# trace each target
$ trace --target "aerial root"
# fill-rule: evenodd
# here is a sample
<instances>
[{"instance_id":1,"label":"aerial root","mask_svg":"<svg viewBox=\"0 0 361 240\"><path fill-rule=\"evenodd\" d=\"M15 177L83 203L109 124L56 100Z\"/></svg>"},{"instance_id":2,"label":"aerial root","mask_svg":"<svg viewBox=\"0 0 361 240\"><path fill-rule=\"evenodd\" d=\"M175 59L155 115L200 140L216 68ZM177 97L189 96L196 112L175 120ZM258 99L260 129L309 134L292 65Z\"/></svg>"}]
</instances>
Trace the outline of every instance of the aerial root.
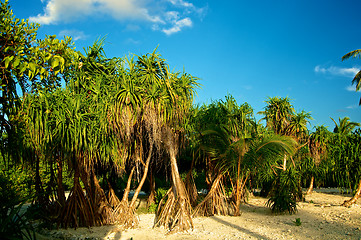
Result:
<instances>
[{"instance_id":1,"label":"aerial root","mask_svg":"<svg viewBox=\"0 0 361 240\"><path fill-rule=\"evenodd\" d=\"M187 198L181 197L176 198L173 191L172 187L163 198L160 203L156 215L154 227L158 227L162 226L169 229L171 231L168 233L172 233L180 231L186 231L193 228L193 223L191 215L192 208Z\"/></svg>"}]
</instances>

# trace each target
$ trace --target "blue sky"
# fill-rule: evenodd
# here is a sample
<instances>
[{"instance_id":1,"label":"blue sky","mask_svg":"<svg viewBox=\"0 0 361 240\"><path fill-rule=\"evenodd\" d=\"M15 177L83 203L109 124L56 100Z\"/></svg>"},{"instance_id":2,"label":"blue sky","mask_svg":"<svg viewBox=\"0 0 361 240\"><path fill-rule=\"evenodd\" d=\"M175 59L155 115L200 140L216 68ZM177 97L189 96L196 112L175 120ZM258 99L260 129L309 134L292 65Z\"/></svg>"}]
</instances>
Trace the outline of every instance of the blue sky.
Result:
<instances>
[{"instance_id":1,"label":"blue sky","mask_svg":"<svg viewBox=\"0 0 361 240\"><path fill-rule=\"evenodd\" d=\"M197 103L209 103L213 100L223 99L228 93L233 95L239 103L248 102L256 112L264 110L266 97L289 97L296 110L310 112L313 119L310 127L323 124L333 130L334 124L330 118L338 119L348 116L352 121L361 122L361 109L358 105L361 95L351 84L353 77L361 68L361 59L352 59L342 62L341 57L350 51L361 48L361 0L265 0L255 1L231 0L227 1L159 0L10 0L10 4L17 18L26 18L42 24L37 34L39 38L54 34L61 38L65 35L73 36L77 51L91 45L97 38L106 36L105 50L108 57L122 57L132 53L139 55L151 52L158 46L158 51L167 61L171 68L179 71L183 70L201 79L202 89L198 90Z\"/></svg>"}]
</instances>

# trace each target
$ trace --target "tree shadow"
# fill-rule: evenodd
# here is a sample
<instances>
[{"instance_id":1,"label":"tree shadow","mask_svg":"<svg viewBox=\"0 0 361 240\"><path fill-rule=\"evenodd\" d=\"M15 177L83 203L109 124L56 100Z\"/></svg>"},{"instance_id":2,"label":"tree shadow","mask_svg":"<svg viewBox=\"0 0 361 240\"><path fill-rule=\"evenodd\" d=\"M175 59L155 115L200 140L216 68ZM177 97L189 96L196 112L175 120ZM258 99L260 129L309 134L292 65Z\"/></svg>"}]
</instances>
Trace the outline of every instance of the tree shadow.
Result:
<instances>
[{"instance_id":1,"label":"tree shadow","mask_svg":"<svg viewBox=\"0 0 361 240\"><path fill-rule=\"evenodd\" d=\"M233 228L241 232L248 234L248 235L258 239L269 239L269 238L265 236L255 232L253 232L250 230L239 226L226 221L216 216L215 216L210 217L210 218L220 223Z\"/></svg>"}]
</instances>

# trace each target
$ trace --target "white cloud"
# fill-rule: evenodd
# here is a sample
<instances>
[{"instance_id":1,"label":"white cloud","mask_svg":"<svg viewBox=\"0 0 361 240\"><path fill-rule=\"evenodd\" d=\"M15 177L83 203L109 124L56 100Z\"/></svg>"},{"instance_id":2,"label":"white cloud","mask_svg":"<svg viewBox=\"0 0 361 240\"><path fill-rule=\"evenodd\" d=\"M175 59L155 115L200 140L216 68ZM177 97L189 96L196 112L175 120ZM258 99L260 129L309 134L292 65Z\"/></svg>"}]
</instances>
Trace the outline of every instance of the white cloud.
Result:
<instances>
[{"instance_id":1,"label":"white cloud","mask_svg":"<svg viewBox=\"0 0 361 240\"><path fill-rule=\"evenodd\" d=\"M172 4L177 6L177 5L188 8L195 8L193 4L182 0L169 0L170 4L171 2Z\"/></svg>"},{"instance_id":2,"label":"white cloud","mask_svg":"<svg viewBox=\"0 0 361 240\"><path fill-rule=\"evenodd\" d=\"M359 107L359 105L355 104L353 105L348 106L345 108L350 109L355 109Z\"/></svg>"},{"instance_id":3,"label":"white cloud","mask_svg":"<svg viewBox=\"0 0 361 240\"><path fill-rule=\"evenodd\" d=\"M356 92L356 87L355 85L351 85L347 87L346 88L347 91ZM361 93L361 89L360 91L357 91L357 92Z\"/></svg>"},{"instance_id":4,"label":"white cloud","mask_svg":"<svg viewBox=\"0 0 361 240\"><path fill-rule=\"evenodd\" d=\"M163 22L159 16L149 14L149 10L143 5L141 1L123 0L93 0L93 2L98 3L94 6L97 6L96 10L104 13L112 15L113 18L120 20L129 19L140 20L144 20L156 23Z\"/></svg>"},{"instance_id":5,"label":"white cloud","mask_svg":"<svg viewBox=\"0 0 361 240\"><path fill-rule=\"evenodd\" d=\"M49 0L44 10L44 14L39 14L35 17L29 17L30 21L45 24L52 24L62 22L72 22L82 17L97 14L102 14L109 15L118 20L129 19L133 19L144 20L152 22L161 22L160 16L150 15L147 8L142 5L141 1L127 0L53 0Z\"/></svg>"},{"instance_id":6,"label":"white cloud","mask_svg":"<svg viewBox=\"0 0 361 240\"><path fill-rule=\"evenodd\" d=\"M60 37L67 36L71 36L74 41L81 40L83 40L87 38L88 36L84 34L84 32L76 30L65 29L67 30L62 30L59 34Z\"/></svg>"},{"instance_id":7,"label":"white cloud","mask_svg":"<svg viewBox=\"0 0 361 240\"><path fill-rule=\"evenodd\" d=\"M173 34L182 30L182 28L186 27L190 27L192 26L192 22L190 18L183 18L185 19L178 20L174 20L173 22L173 26L169 28L165 29L167 28L162 29L162 30L165 34L169 35Z\"/></svg>"},{"instance_id":8,"label":"white cloud","mask_svg":"<svg viewBox=\"0 0 361 240\"><path fill-rule=\"evenodd\" d=\"M326 67L322 67L319 65L317 65L314 69L315 72L318 73L328 74L332 75L350 77L354 77L360 70L359 68L355 67L349 68L345 68L333 66L325 68Z\"/></svg>"},{"instance_id":9,"label":"white cloud","mask_svg":"<svg viewBox=\"0 0 361 240\"><path fill-rule=\"evenodd\" d=\"M148 22L153 30L161 31L168 35L181 31L185 27L191 27L193 24L192 18L196 17L200 18L204 17L206 8L197 8L190 2L183 0L171 0L158 2L154 0L67 0L42 0L46 5L43 13L29 17L30 21L46 25L63 23L74 22L82 18L89 17L95 18L98 16L109 16L114 19L121 21L139 21Z\"/></svg>"},{"instance_id":10,"label":"white cloud","mask_svg":"<svg viewBox=\"0 0 361 240\"><path fill-rule=\"evenodd\" d=\"M68 22L74 21L84 16L92 14L94 10L92 4L92 0L79 0L75 1L71 0L49 0L44 10L45 14L38 14L37 16L28 18L32 22L37 22L41 24L52 24L57 23L61 21Z\"/></svg>"}]
</instances>

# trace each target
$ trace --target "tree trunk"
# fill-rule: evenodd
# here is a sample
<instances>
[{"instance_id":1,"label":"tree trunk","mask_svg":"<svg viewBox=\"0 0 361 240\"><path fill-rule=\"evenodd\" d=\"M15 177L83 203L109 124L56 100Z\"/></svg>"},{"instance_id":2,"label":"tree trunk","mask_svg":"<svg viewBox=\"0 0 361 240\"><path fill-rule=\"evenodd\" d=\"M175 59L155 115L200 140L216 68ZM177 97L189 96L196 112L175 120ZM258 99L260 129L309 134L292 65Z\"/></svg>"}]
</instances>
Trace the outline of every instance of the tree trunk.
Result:
<instances>
[{"instance_id":1,"label":"tree trunk","mask_svg":"<svg viewBox=\"0 0 361 240\"><path fill-rule=\"evenodd\" d=\"M63 177L62 179L63 165L62 161L59 157L57 160L58 175L57 173L57 196L60 207L60 209L65 206L65 192L63 186Z\"/></svg>"},{"instance_id":2,"label":"tree trunk","mask_svg":"<svg viewBox=\"0 0 361 240\"><path fill-rule=\"evenodd\" d=\"M239 205L240 207L241 197L241 187L240 170L240 166L241 160L240 156L238 157L237 172L236 186L235 197L235 209L234 216L239 216L240 214Z\"/></svg>"},{"instance_id":3,"label":"tree trunk","mask_svg":"<svg viewBox=\"0 0 361 240\"><path fill-rule=\"evenodd\" d=\"M133 228L137 226L138 224L138 220L135 216L135 211L134 209L129 207L129 203L128 199L131 186L132 179L135 171L135 166L133 166L133 167L130 174L128 178L127 185L124 191L124 193L122 199L118 205L114 208L114 214L116 214L117 218L118 219L117 224L121 225L125 228Z\"/></svg>"},{"instance_id":4,"label":"tree trunk","mask_svg":"<svg viewBox=\"0 0 361 240\"><path fill-rule=\"evenodd\" d=\"M354 195L351 199L345 201L342 205L343 206L348 207L355 203L361 195L361 178L358 184L358 187Z\"/></svg>"},{"instance_id":5,"label":"tree trunk","mask_svg":"<svg viewBox=\"0 0 361 240\"><path fill-rule=\"evenodd\" d=\"M167 228L172 232L181 231L185 231L189 229L193 228L193 223L191 215L192 208L188 199L184 184L180 176L177 164L176 155L176 151L177 145L175 141L171 141L171 142L167 144L168 152L170 157L172 180L172 187L164 197L159 205L157 212L154 226L163 226ZM164 199L168 200L162 205Z\"/></svg>"},{"instance_id":6,"label":"tree trunk","mask_svg":"<svg viewBox=\"0 0 361 240\"><path fill-rule=\"evenodd\" d=\"M193 158L190 169L187 174L185 181L185 186L188 196L188 198L192 206L193 207L195 207L197 205L198 193L194 180L192 172L193 170L195 158Z\"/></svg>"},{"instance_id":7,"label":"tree trunk","mask_svg":"<svg viewBox=\"0 0 361 240\"><path fill-rule=\"evenodd\" d=\"M155 179L152 169L151 169L149 177L150 191L147 202L147 206L148 208L153 204L155 203L156 191Z\"/></svg>"},{"instance_id":8,"label":"tree trunk","mask_svg":"<svg viewBox=\"0 0 361 240\"><path fill-rule=\"evenodd\" d=\"M234 198L235 205L234 216L240 216L240 207L241 201L245 199L245 186L249 176L249 174L245 175L247 176L241 178L241 179L238 178L237 180L236 189L234 197L235 199Z\"/></svg>"},{"instance_id":9,"label":"tree trunk","mask_svg":"<svg viewBox=\"0 0 361 240\"><path fill-rule=\"evenodd\" d=\"M58 226L60 225L66 228L69 226L76 228L79 227L87 227L94 226L95 222L94 215L89 199L84 194L83 190L80 185L79 179L80 175L80 171L79 166L74 166L74 185L66 202L65 206L62 211L59 217L58 222Z\"/></svg>"},{"instance_id":10,"label":"tree trunk","mask_svg":"<svg viewBox=\"0 0 361 240\"><path fill-rule=\"evenodd\" d=\"M40 205L39 206L45 207L47 204L47 202L45 198L45 193L42 184L40 174L40 160L37 156L36 153L34 157L35 159L35 184L36 198L36 203Z\"/></svg>"},{"instance_id":11,"label":"tree trunk","mask_svg":"<svg viewBox=\"0 0 361 240\"><path fill-rule=\"evenodd\" d=\"M123 194L122 201L127 201L128 203L128 199L131 185L132 178L135 171L135 167L133 167L130 174L128 178L127 185L125 189Z\"/></svg>"},{"instance_id":12,"label":"tree trunk","mask_svg":"<svg viewBox=\"0 0 361 240\"><path fill-rule=\"evenodd\" d=\"M113 214L113 209L111 208L103 189L101 187L93 169L91 171L90 180L92 188L89 189L93 192L87 194L92 197L92 206L96 225L101 226L115 223L117 220L117 216Z\"/></svg>"},{"instance_id":13,"label":"tree trunk","mask_svg":"<svg viewBox=\"0 0 361 240\"><path fill-rule=\"evenodd\" d=\"M194 216L212 216L216 214L219 215L228 215L230 211L229 212L229 207L227 201L227 197L226 197L224 188L222 182L223 175L222 174L218 174L218 175L213 182L212 186L209 191L208 193L201 203L200 202L194 210Z\"/></svg>"},{"instance_id":14,"label":"tree trunk","mask_svg":"<svg viewBox=\"0 0 361 240\"><path fill-rule=\"evenodd\" d=\"M306 193L306 195L311 194L313 192L314 184L314 177L312 174L309 187Z\"/></svg>"},{"instance_id":15,"label":"tree trunk","mask_svg":"<svg viewBox=\"0 0 361 240\"><path fill-rule=\"evenodd\" d=\"M153 148L153 144L151 144L150 147L147 159L145 164L142 178L139 183L137 188L134 193L132 200L129 206L130 208L134 208L134 205L140 192L143 185L146 179L148 172L150 162L152 154Z\"/></svg>"},{"instance_id":16,"label":"tree trunk","mask_svg":"<svg viewBox=\"0 0 361 240\"><path fill-rule=\"evenodd\" d=\"M172 177L173 187L173 191L175 198L175 204L173 205L171 221L168 226L171 231L185 231L189 229L193 228L193 223L191 215L191 207L185 188L184 184L180 176L177 164L176 156L174 147L170 151L170 157Z\"/></svg>"}]
</instances>

